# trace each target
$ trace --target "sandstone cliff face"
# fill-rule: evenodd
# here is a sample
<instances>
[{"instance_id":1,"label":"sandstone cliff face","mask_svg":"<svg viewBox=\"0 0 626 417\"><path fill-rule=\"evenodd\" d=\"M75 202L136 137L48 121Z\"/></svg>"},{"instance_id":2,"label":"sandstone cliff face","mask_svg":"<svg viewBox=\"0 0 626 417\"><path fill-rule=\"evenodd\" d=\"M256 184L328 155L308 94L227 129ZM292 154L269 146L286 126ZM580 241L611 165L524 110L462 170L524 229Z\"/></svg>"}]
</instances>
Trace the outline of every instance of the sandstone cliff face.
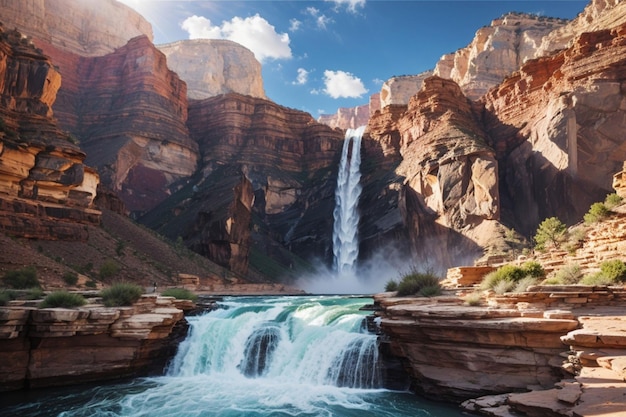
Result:
<instances>
[{"instance_id":1,"label":"sandstone cliff face","mask_svg":"<svg viewBox=\"0 0 626 417\"><path fill-rule=\"evenodd\" d=\"M237 43L228 40L208 39L196 39L194 40L185 40L157 46L160 51L164 53L167 58L168 66L178 74L187 84L187 94L190 99L203 99L230 92L261 98L265 98L261 69L261 65L250 50Z\"/></svg>"},{"instance_id":2,"label":"sandstone cliff face","mask_svg":"<svg viewBox=\"0 0 626 417\"><path fill-rule=\"evenodd\" d=\"M110 54L99 57L82 57L60 50L49 44L39 43L58 65L65 79L70 79L59 91L54 110L62 126L79 138L82 148L87 154L87 162L98 169L104 184L119 194L125 205L131 212L140 213L147 211L170 195L175 183L190 176L196 169L198 154L197 144L190 139L185 123L187 119L186 85L175 73L168 69L165 56L155 48L147 37L141 35Z\"/></svg>"},{"instance_id":3,"label":"sandstone cliff face","mask_svg":"<svg viewBox=\"0 0 626 417\"><path fill-rule=\"evenodd\" d=\"M51 116L51 108L60 85L60 75L52 66L49 60L39 52L17 31L4 32L0 29L0 214L0 226L3 230L19 236L53 239L68 239L85 240L87 231L84 223L99 223L99 212L91 209L99 180L96 172L83 164L86 155L74 144L70 142L70 138L59 130Z\"/></svg>"},{"instance_id":4,"label":"sandstone cliff face","mask_svg":"<svg viewBox=\"0 0 626 417\"><path fill-rule=\"evenodd\" d=\"M372 141L366 147L366 156L378 146L381 153L397 159L395 186L387 185L387 190L395 189L397 202L381 209L390 217L396 211L394 227L406 229L411 245L411 253L438 266L449 266L458 262L462 253L469 259L480 253L479 245L488 245L499 219L498 165L492 148L487 145L486 138L471 101L466 98L454 82L437 77L423 79L423 89L412 98L408 106L388 106L370 120L369 137ZM366 183L377 176L367 173L365 177ZM368 236L375 234L373 228L363 235ZM392 197L388 190L385 194Z\"/></svg>"},{"instance_id":5,"label":"sandstone cliff face","mask_svg":"<svg viewBox=\"0 0 626 417\"><path fill-rule=\"evenodd\" d=\"M523 230L530 232L541 219L555 215L568 222L578 221L592 202L602 200L603 196L610 192L613 174L619 171L625 158L622 132L624 128L624 102L623 85L626 54L626 24L613 29L587 33L578 37L571 48L549 57L530 61L482 99L486 109L485 118L486 129L499 159L503 166L500 189L506 196L504 206L518 221Z\"/></svg>"},{"instance_id":6,"label":"sandstone cliff face","mask_svg":"<svg viewBox=\"0 0 626 417\"><path fill-rule=\"evenodd\" d=\"M411 97L419 91L421 90L424 80L425 79L433 75L433 71L427 71L417 75L412 75L393 77L386 81L381 88L380 97L380 107L384 108L390 105L407 105Z\"/></svg>"},{"instance_id":7,"label":"sandstone cliff face","mask_svg":"<svg viewBox=\"0 0 626 417\"><path fill-rule=\"evenodd\" d=\"M468 97L472 99L477 99L522 65L525 61L536 56L536 52L544 36L566 24L566 20L514 13L509 13L501 18L492 21L491 25L478 30L473 40L468 46L448 55L444 55L437 64L434 71L435 75L454 80Z\"/></svg>"},{"instance_id":8,"label":"sandstone cliff face","mask_svg":"<svg viewBox=\"0 0 626 417\"><path fill-rule=\"evenodd\" d=\"M152 41L152 29L150 24L139 14L127 6L115 0L90 1L76 0L1 0L0 5L0 19L8 28L17 28L23 33L36 39L48 42L61 49L83 56L95 56L107 54L124 45L132 38L145 34Z\"/></svg>"},{"instance_id":9,"label":"sandstone cliff face","mask_svg":"<svg viewBox=\"0 0 626 417\"><path fill-rule=\"evenodd\" d=\"M329 256L334 200L334 176L344 135L340 132L315 122L309 114L280 106L269 101L233 93L190 103L188 125L193 138L198 141L202 156L199 172L188 185L172 197L169 203L150 213L142 221L172 237L182 236L187 244L202 253L203 242L221 240L222 231L211 229L211 224L222 224L225 219L232 218L236 227L247 227L251 236L251 258L256 259L256 264L251 266L257 269L259 257L270 257L273 261L288 268L297 266L285 248L299 255L308 257L314 255L324 258ZM242 201L239 205L252 207L252 223L246 226L228 213L235 199ZM233 189L241 183L246 196L234 198ZM226 238L228 246L235 241ZM251 190L254 195L253 204L250 194Z\"/></svg>"}]
</instances>

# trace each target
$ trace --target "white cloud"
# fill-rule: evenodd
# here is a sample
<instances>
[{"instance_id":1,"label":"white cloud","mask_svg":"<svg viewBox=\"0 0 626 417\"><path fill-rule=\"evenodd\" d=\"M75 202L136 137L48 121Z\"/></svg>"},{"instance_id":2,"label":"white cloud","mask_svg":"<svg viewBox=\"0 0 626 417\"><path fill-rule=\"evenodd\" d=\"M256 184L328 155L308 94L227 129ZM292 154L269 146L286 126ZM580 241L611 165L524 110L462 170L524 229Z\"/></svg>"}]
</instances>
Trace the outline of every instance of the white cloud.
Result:
<instances>
[{"instance_id":1,"label":"white cloud","mask_svg":"<svg viewBox=\"0 0 626 417\"><path fill-rule=\"evenodd\" d=\"M317 23L317 27L321 29L326 29L328 24L332 22L332 19L324 15L319 15L321 16L318 16L316 21Z\"/></svg>"},{"instance_id":2,"label":"white cloud","mask_svg":"<svg viewBox=\"0 0 626 417\"><path fill-rule=\"evenodd\" d=\"M324 80L325 86L324 93L333 98L357 98L368 92L359 78L348 72L326 70L324 73Z\"/></svg>"},{"instance_id":3,"label":"white cloud","mask_svg":"<svg viewBox=\"0 0 626 417\"><path fill-rule=\"evenodd\" d=\"M341 6L346 5L347 9L352 12L356 12L357 7L364 7L366 2L366 0L326 0L324 1L329 1L335 3L337 8Z\"/></svg>"},{"instance_id":4,"label":"white cloud","mask_svg":"<svg viewBox=\"0 0 626 417\"><path fill-rule=\"evenodd\" d=\"M227 39L239 43L252 51L258 60L262 62L268 59L291 59L290 39L287 33L277 33L274 26L257 14L246 18L235 17L228 21L224 21L221 26L214 26L209 19L199 16L192 16L184 20L181 27L188 32L190 39L204 38L213 39Z\"/></svg>"},{"instance_id":5,"label":"white cloud","mask_svg":"<svg viewBox=\"0 0 626 417\"><path fill-rule=\"evenodd\" d=\"M298 68L297 71L297 76L296 80L291 84L298 85L303 85L307 83L308 81L308 76L309 72L306 69L302 68Z\"/></svg>"},{"instance_id":6,"label":"white cloud","mask_svg":"<svg viewBox=\"0 0 626 417\"><path fill-rule=\"evenodd\" d=\"M290 32L294 32L300 29L302 22L297 19L293 18L291 19L290 20L290 26L289 30Z\"/></svg>"},{"instance_id":7,"label":"white cloud","mask_svg":"<svg viewBox=\"0 0 626 417\"><path fill-rule=\"evenodd\" d=\"M307 7L305 11L306 13L314 17L318 16L320 10L314 7L310 7L312 6L308 7Z\"/></svg>"}]
</instances>

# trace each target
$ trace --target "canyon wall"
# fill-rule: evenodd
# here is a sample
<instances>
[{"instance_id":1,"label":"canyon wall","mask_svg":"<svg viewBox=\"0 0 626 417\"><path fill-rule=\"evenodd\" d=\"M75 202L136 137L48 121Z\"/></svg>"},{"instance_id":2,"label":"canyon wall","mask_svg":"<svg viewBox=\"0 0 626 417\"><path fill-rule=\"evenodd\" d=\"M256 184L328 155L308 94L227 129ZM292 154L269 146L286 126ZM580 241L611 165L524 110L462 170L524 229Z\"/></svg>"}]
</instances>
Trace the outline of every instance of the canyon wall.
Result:
<instances>
[{"instance_id":1,"label":"canyon wall","mask_svg":"<svg viewBox=\"0 0 626 417\"><path fill-rule=\"evenodd\" d=\"M54 45L58 48L83 56L98 56L113 52L117 48L123 46L132 38L142 35L153 38L151 26L145 18L129 7L115 0L86 1L80 0L0 0L0 21L10 28L17 28L23 33L35 39L43 40Z\"/></svg>"},{"instance_id":2,"label":"canyon wall","mask_svg":"<svg viewBox=\"0 0 626 417\"><path fill-rule=\"evenodd\" d=\"M296 266L298 256L305 257L315 256L326 259L331 253L332 218L336 172L340 150L343 142L343 133L318 123L307 113L277 105L267 100L232 93L190 103L188 124L191 135L198 143L201 150L198 172L189 183L162 205L140 220L175 240L180 235L188 245L200 253L211 255L206 242L223 242L232 249L233 238L222 239L227 224L247 230L250 235L250 257L253 268L262 268L258 260L271 259L271 263L280 265L288 271ZM252 222L243 226L232 216L234 200L246 201L241 206L251 206ZM236 186L244 193L241 197L235 197ZM217 262L224 264L228 261L222 257ZM227 255L234 251L220 250Z\"/></svg>"},{"instance_id":3,"label":"canyon wall","mask_svg":"<svg viewBox=\"0 0 626 417\"><path fill-rule=\"evenodd\" d=\"M0 27L0 229L15 236L49 239L87 240L87 224L99 224L100 213L92 208L99 179L95 171L84 164L85 155L66 133L60 130L52 117L51 107L55 99L62 79L48 59L17 31L5 31Z\"/></svg>"},{"instance_id":4,"label":"canyon wall","mask_svg":"<svg viewBox=\"0 0 626 417\"><path fill-rule=\"evenodd\" d=\"M64 51L42 41L38 43L52 58L67 81L59 91L54 110L62 127L68 130L80 141L81 147L87 154L87 162L98 169L103 183L118 194L130 212L137 214L147 211L166 198L183 181L195 171L198 157L198 146L190 137L186 126L187 114L186 84L169 68L165 57L144 35L133 39L112 53L98 57L83 57Z\"/></svg>"},{"instance_id":5,"label":"canyon wall","mask_svg":"<svg viewBox=\"0 0 626 417\"><path fill-rule=\"evenodd\" d=\"M262 98L266 98L264 90L260 64L251 51L238 43L221 39L195 39L178 41L173 43L157 45L158 49L165 54L169 68L176 72L187 84L187 96L191 99L203 99L230 92Z\"/></svg>"}]
</instances>

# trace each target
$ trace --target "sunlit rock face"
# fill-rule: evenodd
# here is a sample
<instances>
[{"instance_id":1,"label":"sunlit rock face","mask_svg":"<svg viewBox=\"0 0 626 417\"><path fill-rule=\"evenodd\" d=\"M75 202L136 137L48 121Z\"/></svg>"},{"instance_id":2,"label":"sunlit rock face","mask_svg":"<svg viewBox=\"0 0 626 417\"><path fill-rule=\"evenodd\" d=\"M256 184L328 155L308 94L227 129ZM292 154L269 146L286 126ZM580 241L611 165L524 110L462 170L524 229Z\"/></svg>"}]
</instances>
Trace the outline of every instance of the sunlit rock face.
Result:
<instances>
[{"instance_id":1,"label":"sunlit rock face","mask_svg":"<svg viewBox=\"0 0 626 417\"><path fill-rule=\"evenodd\" d=\"M485 106L485 126L502 167L501 188L503 206L508 216L514 217L523 231L530 232L542 218L556 215L564 221L573 223L579 220L593 202L602 200L611 190L613 174L621 170L623 161L626 157L626 147L622 133L626 127L624 108L624 68L626 64L626 23L616 28L581 34L570 48L552 56L530 61L481 100Z\"/></svg>"},{"instance_id":2,"label":"sunlit rock face","mask_svg":"<svg viewBox=\"0 0 626 417\"><path fill-rule=\"evenodd\" d=\"M534 15L515 13L510 13L491 22L491 25L479 29L471 43L467 46L451 54L444 55L437 64L434 71L435 75L453 80L459 85L466 96L472 99L477 99L521 66L525 61L536 56L537 51L544 37L551 32L565 25L567 20L550 18Z\"/></svg>"},{"instance_id":3,"label":"sunlit rock face","mask_svg":"<svg viewBox=\"0 0 626 417\"><path fill-rule=\"evenodd\" d=\"M380 105L382 109L390 105L406 105L414 94L421 90L424 80L434 74L432 71L427 71L417 75L409 75L393 77L386 81L381 88L380 97Z\"/></svg>"},{"instance_id":4,"label":"sunlit rock face","mask_svg":"<svg viewBox=\"0 0 626 417\"><path fill-rule=\"evenodd\" d=\"M576 38L583 33L612 28L621 25L626 22L626 4L617 0L592 0L578 16L569 23L554 30L544 37L535 53L534 57L540 57L548 55L552 52L570 47Z\"/></svg>"},{"instance_id":5,"label":"sunlit rock face","mask_svg":"<svg viewBox=\"0 0 626 417\"><path fill-rule=\"evenodd\" d=\"M157 46L160 51L164 53L167 58L168 66L178 74L187 84L187 94L190 99L201 99L232 92L261 98L265 98L261 68L260 64L250 50L239 44L228 40L208 39L196 39L194 40L185 40Z\"/></svg>"},{"instance_id":6,"label":"sunlit rock face","mask_svg":"<svg viewBox=\"0 0 626 417\"><path fill-rule=\"evenodd\" d=\"M449 266L460 262L459 254L463 252L469 257L481 255L480 245L488 245L499 218L498 166L494 152L487 142L478 117L475 113L472 102L466 98L454 82L437 77L423 79L421 91L411 99L408 106L388 106L372 118L369 127L369 141L364 155L376 155L376 151L396 161L394 178L388 177L389 184L378 183L378 197L370 196L367 191L365 198L371 205L384 211L375 218L386 218L390 221L385 226L379 221L377 226L368 224L368 220L363 221L368 230L363 234L373 239L377 235L386 234L385 229L404 228L411 243L411 252L416 256L420 255L437 266ZM386 208L373 202L383 197L389 200ZM366 172L366 182L375 179L377 175ZM369 190L371 186L367 185L363 189Z\"/></svg>"},{"instance_id":7,"label":"sunlit rock face","mask_svg":"<svg viewBox=\"0 0 626 417\"><path fill-rule=\"evenodd\" d=\"M36 39L43 40L52 44L61 49L84 56L97 56L113 52L117 48L123 46L133 37L144 35L153 40L152 29L150 23L131 8L115 0L86 1L82 0L3 0L0 15L0 20L9 28L17 28L23 33Z\"/></svg>"},{"instance_id":8,"label":"sunlit rock face","mask_svg":"<svg viewBox=\"0 0 626 417\"><path fill-rule=\"evenodd\" d=\"M83 164L85 155L66 133L60 131L52 117L51 108L62 80L48 59L17 31L5 31L0 29L0 229L17 236L50 239L85 240L87 231L85 224L99 223L100 213L91 209L99 180L96 172Z\"/></svg>"}]
</instances>

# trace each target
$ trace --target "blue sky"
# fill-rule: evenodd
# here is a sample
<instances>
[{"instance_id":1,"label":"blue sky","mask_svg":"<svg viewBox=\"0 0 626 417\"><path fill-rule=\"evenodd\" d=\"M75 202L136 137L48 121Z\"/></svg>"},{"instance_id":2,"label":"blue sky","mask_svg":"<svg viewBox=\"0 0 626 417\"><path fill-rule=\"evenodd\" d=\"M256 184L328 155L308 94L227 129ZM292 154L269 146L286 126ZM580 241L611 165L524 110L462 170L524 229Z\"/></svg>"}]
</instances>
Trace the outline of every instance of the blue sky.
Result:
<instances>
[{"instance_id":1,"label":"blue sky","mask_svg":"<svg viewBox=\"0 0 626 417\"><path fill-rule=\"evenodd\" d=\"M335 113L338 107L351 107L367 103L370 95L379 91L383 82L392 76L416 74L433 68L440 57L467 45L472 39L476 30L507 12L516 11L571 19L583 10L588 2L575 0L545 1L478 1L474 0L440 1L331 0L305 1L251 0L246 1L150 0L119 0L140 12L152 24L156 44L197 37L232 39L251 49L262 64L265 89L268 98L282 105L306 111L314 116Z\"/></svg>"}]
</instances>

